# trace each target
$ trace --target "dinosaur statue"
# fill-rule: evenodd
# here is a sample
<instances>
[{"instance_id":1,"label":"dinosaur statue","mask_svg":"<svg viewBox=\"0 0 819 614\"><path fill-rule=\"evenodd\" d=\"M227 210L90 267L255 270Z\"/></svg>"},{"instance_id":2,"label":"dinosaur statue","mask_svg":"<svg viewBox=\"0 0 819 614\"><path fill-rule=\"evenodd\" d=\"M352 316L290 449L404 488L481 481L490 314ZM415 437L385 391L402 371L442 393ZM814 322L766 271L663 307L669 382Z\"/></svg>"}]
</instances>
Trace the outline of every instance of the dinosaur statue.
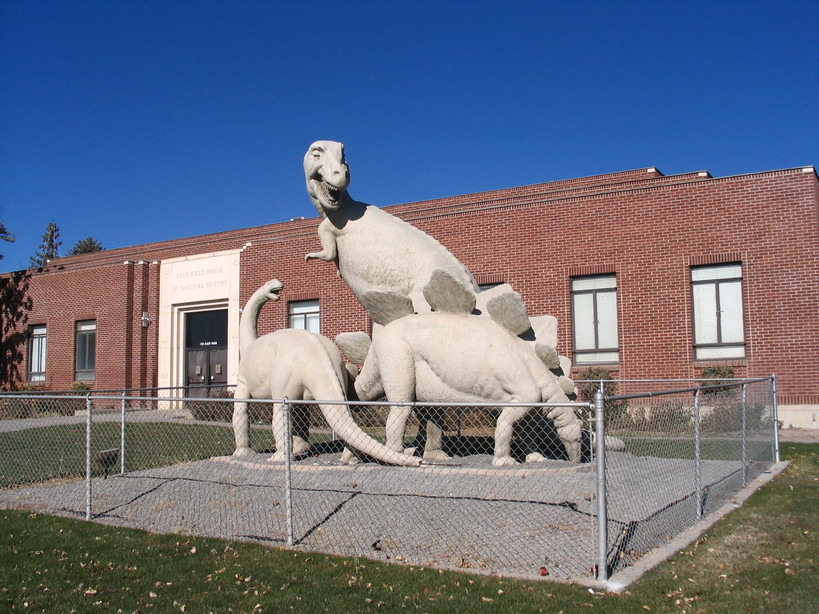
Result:
<instances>
[{"instance_id":1,"label":"dinosaur statue","mask_svg":"<svg viewBox=\"0 0 819 614\"><path fill-rule=\"evenodd\" d=\"M439 315L462 315L474 313L486 316L478 319L494 322L498 329L525 338L516 347L517 352L530 352L532 358L560 374L567 373L568 361L562 363L555 350L556 337L552 344L538 343L537 330L549 329L549 322L539 321L536 331L520 296L507 285L481 293L469 270L439 242L419 229L376 207L353 200L347 190L350 180L343 144L331 141L316 141L303 157L307 191L322 220L318 229L322 251L308 253L304 258L336 262L339 274L376 324L386 326L398 318L412 313L425 314L433 310ZM473 344L469 337L459 338L450 336L443 350L458 355ZM432 420L428 432L427 458L444 454L433 447L442 439L442 432L433 433L436 425ZM558 383L556 375L549 373L558 389L569 379ZM475 382L467 377L463 393ZM495 352L494 347L479 348L479 352ZM376 339L383 331L376 327L373 335ZM381 360L388 360L387 352L380 352ZM533 398L532 402L550 398L550 396ZM445 400L427 397L428 402ZM501 415L501 426L508 412ZM503 360L503 356L495 356L493 360ZM404 449L398 443L392 449Z\"/></svg>"},{"instance_id":2,"label":"dinosaur statue","mask_svg":"<svg viewBox=\"0 0 819 614\"><path fill-rule=\"evenodd\" d=\"M424 290L437 275L446 275L456 292L447 297L439 296L436 310L451 313L475 313L487 316L514 334L526 339L547 367L567 373L569 362L557 356L556 320L550 316L529 317L520 295L506 283L481 292L470 271L438 241L414 226L374 206L356 201L347 192L351 176L345 159L344 144L332 141L315 141L303 157L307 191L322 220L318 228L322 251L308 253L304 260L317 259L336 262L339 273L376 324L383 325L391 320L380 317L385 306L380 303L387 296L387 305L394 305L397 295L408 296L414 313L428 313L431 309Z\"/></svg>"},{"instance_id":3,"label":"dinosaur statue","mask_svg":"<svg viewBox=\"0 0 819 614\"><path fill-rule=\"evenodd\" d=\"M235 395L236 400L250 398L303 400L314 399L323 401L344 400L346 396L348 376L339 350L332 341L318 334L298 329L283 329L258 337L257 332L257 320L260 309L268 301L276 301L283 286L278 280L271 280L258 289L247 302L241 319L239 337L241 357ZM320 410L330 426L347 445L364 454L387 464L406 465L420 465L420 459L396 452L377 442L361 430L353 419L347 406L321 402ZM236 444L235 457L254 453L249 444L249 421L246 400L234 403L233 426ZM282 403L275 403L273 407L272 427L277 450L270 460L280 461L285 459L283 442L285 430ZM297 417L293 422L302 425L293 440L292 453L299 454L309 450L305 417Z\"/></svg>"},{"instance_id":4,"label":"dinosaur statue","mask_svg":"<svg viewBox=\"0 0 819 614\"><path fill-rule=\"evenodd\" d=\"M514 425L530 412L531 406L503 406L508 403L568 402L563 383L536 356L525 342L491 320L473 315L434 312L400 317L387 324L373 340L361 371L355 382L355 391L361 400L370 400L385 395L389 402L492 402L502 408L495 430L494 467L516 464L510 453ZM571 407L555 407L546 414L551 419L571 461L581 462L581 424ZM412 410L410 405L392 407L387 419L387 447L397 452L402 451L407 420ZM429 433L424 456L438 457L441 441ZM544 460L541 455L534 453L527 456L528 461Z\"/></svg>"},{"instance_id":5,"label":"dinosaur statue","mask_svg":"<svg viewBox=\"0 0 819 614\"><path fill-rule=\"evenodd\" d=\"M331 141L317 141L310 146L304 158L304 167L308 194L322 219L318 229L322 251L309 253L304 258L336 261L340 276L348 285L359 300L366 306L366 294L372 290L397 292L410 297L416 312L428 312L429 308L424 300L422 291L435 268L446 271L475 295L478 291L477 284L468 269L438 241L419 229L376 207L352 199L347 192L350 177L344 154L344 144Z\"/></svg>"}]
</instances>

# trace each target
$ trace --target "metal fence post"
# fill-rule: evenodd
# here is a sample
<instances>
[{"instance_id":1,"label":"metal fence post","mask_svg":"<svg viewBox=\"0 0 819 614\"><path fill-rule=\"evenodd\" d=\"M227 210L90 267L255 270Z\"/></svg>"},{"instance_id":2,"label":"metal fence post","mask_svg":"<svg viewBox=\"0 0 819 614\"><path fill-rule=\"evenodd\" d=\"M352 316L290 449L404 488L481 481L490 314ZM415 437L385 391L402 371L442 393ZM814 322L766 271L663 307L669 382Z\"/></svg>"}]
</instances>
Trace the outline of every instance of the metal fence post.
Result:
<instances>
[{"instance_id":1,"label":"metal fence post","mask_svg":"<svg viewBox=\"0 0 819 614\"><path fill-rule=\"evenodd\" d=\"M594 403L595 441L596 469L597 525L597 578L602 581L608 580L608 570L607 503L605 453L605 427L604 423L605 409L605 398L601 389L595 392Z\"/></svg>"},{"instance_id":2,"label":"metal fence post","mask_svg":"<svg viewBox=\"0 0 819 614\"><path fill-rule=\"evenodd\" d=\"M123 389L121 403L121 422L120 445L120 473L124 475L126 464L126 391Z\"/></svg>"},{"instance_id":3,"label":"metal fence post","mask_svg":"<svg viewBox=\"0 0 819 614\"><path fill-rule=\"evenodd\" d=\"M92 516L92 406L90 393L86 397L86 509L85 520L91 520Z\"/></svg>"},{"instance_id":4,"label":"metal fence post","mask_svg":"<svg viewBox=\"0 0 819 614\"><path fill-rule=\"evenodd\" d=\"M776 374L772 374L771 379L772 411L773 444L773 459L776 463L780 462L779 422L778 415L777 388L777 383Z\"/></svg>"},{"instance_id":5,"label":"metal fence post","mask_svg":"<svg viewBox=\"0 0 819 614\"><path fill-rule=\"evenodd\" d=\"M748 482L747 448L747 384L742 384L741 411L741 455L742 471L743 485L746 486Z\"/></svg>"},{"instance_id":6,"label":"metal fence post","mask_svg":"<svg viewBox=\"0 0 819 614\"><path fill-rule=\"evenodd\" d=\"M284 442L276 442L277 445L283 445L284 449L285 465L285 489L286 511L286 542L288 546L294 546L293 525L292 494L291 466L292 444L290 407L287 399L283 399L282 408L284 427Z\"/></svg>"},{"instance_id":7,"label":"metal fence post","mask_svg":"<svg viewBox=\"0 0 819 614\"><path fill-rule=\"evenodd\" d=\"M698 519L703 517L702 479L701 470L701 451L700 428L701 424L700 405L700 389L695 390L694 403L694 443L695 483L696 505L696 514Z\"/></svg>"}]
</instances>

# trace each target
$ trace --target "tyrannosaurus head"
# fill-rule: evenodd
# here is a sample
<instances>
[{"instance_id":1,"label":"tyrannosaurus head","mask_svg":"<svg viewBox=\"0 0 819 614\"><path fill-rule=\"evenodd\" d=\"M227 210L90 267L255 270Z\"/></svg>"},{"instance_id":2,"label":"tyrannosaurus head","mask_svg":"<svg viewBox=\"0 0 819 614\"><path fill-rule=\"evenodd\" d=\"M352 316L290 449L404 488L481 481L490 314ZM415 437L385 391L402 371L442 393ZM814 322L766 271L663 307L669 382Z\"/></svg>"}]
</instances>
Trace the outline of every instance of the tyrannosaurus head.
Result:
<instances>
[{"instance_id":1,"label":"tyrannosaurus head","mask_svg":"<svg viewBox=\"0 0 819 614\"><path fill-rule=\"evenodd\" d=\"M327 211L337 210L343 203L347 195L346 191L349 184L349 170L345 160L343 143L331 141L316 141L309 147L304 159L304 165L307 190L309 195L320 215L325 218Z\"/></svg>"}]
</instances>

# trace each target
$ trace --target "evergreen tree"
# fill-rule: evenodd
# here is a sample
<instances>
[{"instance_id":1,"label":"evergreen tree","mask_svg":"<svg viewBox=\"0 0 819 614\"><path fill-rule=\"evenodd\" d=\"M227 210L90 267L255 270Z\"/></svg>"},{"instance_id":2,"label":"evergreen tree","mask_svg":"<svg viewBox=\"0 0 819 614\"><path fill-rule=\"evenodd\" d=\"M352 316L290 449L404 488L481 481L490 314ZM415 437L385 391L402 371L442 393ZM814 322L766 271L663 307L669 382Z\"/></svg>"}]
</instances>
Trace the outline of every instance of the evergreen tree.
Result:
<instances>
[{"instance_id":1,"label":"evergreen tree","mask_svg":"<svg viewBox=\"0 0 819 614\"><path fill-rule=\"evenodd\" d=\"M101 243L92 237L90 237L80 240L68 251L66 255L69 256L87 253L91 253L105 250Z\"/></svg>"},{"instance_id":2,"label":"evergreen tree","mask_svg":"<svg viewBox=\"0 0 819 614\"><path fill-rule=\"evenodd\" d=\"M37 253L30 260L30 266L39 268L45 266L47 261L59 256L59 249L61 242L59 239L59 228L53 220L48 225L41 244Z\"/></svg>"},{"instance_id":3,"label":"evergreen tree","mask_svg":"<svg viewBox=\"0 0 819 614\"><path fill-rule=\"evenodd\" d=\"M0 239L1 239L7 242L14 242L15 238L6 228L2 222L0 222ZM0 260L2 260L4 256L0 253Z\"/></svg>"}]
</instances>

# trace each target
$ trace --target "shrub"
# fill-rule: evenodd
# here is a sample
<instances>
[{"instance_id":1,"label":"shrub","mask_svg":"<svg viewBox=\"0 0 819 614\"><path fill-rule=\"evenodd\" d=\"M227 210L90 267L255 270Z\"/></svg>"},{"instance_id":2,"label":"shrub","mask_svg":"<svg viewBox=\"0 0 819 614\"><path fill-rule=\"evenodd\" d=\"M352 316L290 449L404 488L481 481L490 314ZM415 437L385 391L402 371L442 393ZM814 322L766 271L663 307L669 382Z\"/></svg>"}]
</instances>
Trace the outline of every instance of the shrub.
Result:
<instances>
[{"instance_id":1,"label":"shrub","mask_svg":"<svg viewBox=\"0 0 819 614\"><path fill-rule=\"evenodd\" d=\"M692 415L692 408L679 399L671 398L651 399L651 403L635 410L632 417L632 425L635 430L650 433L676 433L688 431L691 427Z\"/></svg>"},{"instance_id":2,"label":"shrub","mask_svg":"<svg viewBox=\"0 0 819 614\"><path fill-rule=\"evenodd\" d=\"M194 420L221 422L229 422L232 420L233 408L233 404L222 401L214 401L210 399L225 399L232 398L232 394L228 389L220 388L214 388L205 390L208 396L200 400L192 401L188 401L187 408L191 413ZM250 418L252 422L253 405L249 410L251 414Z\"/></svg>"},{"instance_id":3,"label":"shrub","mask_svg":"<svg viewBox=\"0 0 819 614\"><path fill-rule=\"evenodd\" d=\"M718 400L708 413L702 417L701 426L703 432L739 432L742 428L742 402L734 395L730 398L723 396ZM758 404L746 404L746 429L753 431L763 428L769 428L771 424L770 417L765 415L766 406Z\"/></svg>"},{"instance_id":4,"label":"shrub","mask_svg":"<svg viewBox=\"0 0 819 614\"><path fill-rule=\"evenodd\" d=\"M16 397L5 397L0 400L0 419L7 420L29 418L32 414L32 407L36 400L15 398Z\"/></svg>"},{"instance_id":5,"label":"shrub","mask_svg":"<svg viewBox=\"0 0 819 614\"><path fill-rule=\"evenodd\" d=\"M48 413L48 400L36 398L24 399L15 399L11 401L12 411L5 417L10 418L25 418L36 417ZM40 394L44 392L46 388L39 384L27 383L19 387L20 392L25 393Z\"/></svg>"},{"instance_id":6,"label":"shrub","mask_svg":"<svg viewBox=\"0 0 819 614\"><path fill-rule=\"evenodd\" d=\"M701 376L704 380L699 383L703 386L712 386L723 383L732 383L725 380L731 380L736 378L736 374L732 366L713 366L702 369ZM710 396L715 396L735 393L739 389L736 387L725 386L727 387L715 388L703 391L703 394Z\"/></svg>"},{"instance_id":7,"label":"shrub","mask_svg":"<svg viewBox=\"0 0 819 614\"><path fill-rule=\"evenodd\" d=\"M650 421L654 429L666 432L675 432L689 429L691 424L692 416L692 411L690 407L685 405L679 401L671 400L671 401L662 403L653 409L650 416Z\"/></svg>"},{"instance_id":8,"label":"shrub","mask_svg":"<svg viewBox=\"0 0 819 614\"><path fill-rule=\"evenodd\" d=\"M579 372L577 376L577 386L581 400L591 402L594 400L595 395L599 388L599 382L602 380L609 380L604 382L604 395L611 396L615 394L616 390L616 382L610 381L613 378L611 372L604 368L596 367L591 367Z\"/></svg>"},{"instance_id":9,"label":"shrub","mask_svg":"<svg viewBox=\"0 0 819 614\"><path fill-rule=\"evenodd\" d=\"M72 397L56 402L56 412L61 415L75 415L78 411L82 411L86 410L86 402L84 393L88 392L92 390L91 386L83 382L74 382L71 386Z\"/></svg>"},{"instance_id":10,"label":"shrub","mask_svg":"<svg viewBox=\"0 0 819 614\"><path fill-rule=\"evenodd\" d=\"M611 372L604 368L598 367L589 367L578 373L577 378L577 385L580 400L593 403L596 392L600 389L600 381L603 380L603 395L608 396L616 395L617 383L613 381ZM606 422L613 428L627 427L630 422L628 410L628 402L624 400L611 401L606 404Z\"/></svg>"}]
</instances>

